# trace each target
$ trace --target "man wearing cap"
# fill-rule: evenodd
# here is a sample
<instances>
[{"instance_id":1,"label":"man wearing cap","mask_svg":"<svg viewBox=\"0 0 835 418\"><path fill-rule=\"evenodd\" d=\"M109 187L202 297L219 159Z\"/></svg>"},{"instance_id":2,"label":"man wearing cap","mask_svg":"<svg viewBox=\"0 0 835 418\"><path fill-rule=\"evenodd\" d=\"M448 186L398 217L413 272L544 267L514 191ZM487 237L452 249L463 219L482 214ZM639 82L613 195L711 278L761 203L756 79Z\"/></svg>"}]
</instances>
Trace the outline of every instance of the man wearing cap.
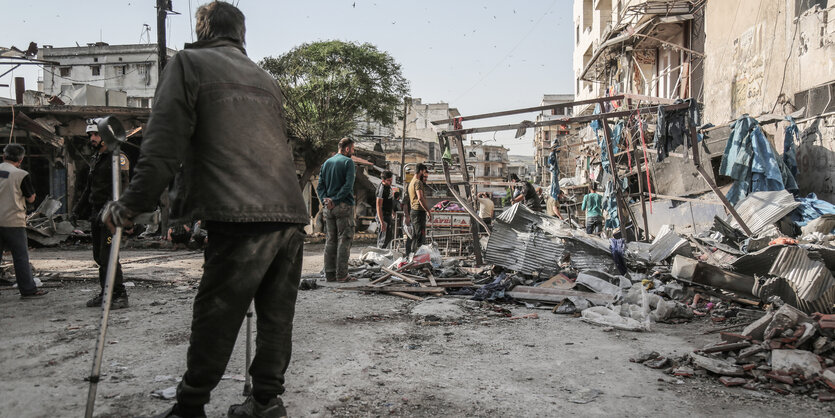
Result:
<instances>
[{"instance_id":1,"label":"man wearing cap","mask_svg":"<svg viewBox=\"0 0 835 418\"><path fill-rule=\"evenodd\" d=\"M89 143L96 152L91 163L84 190L71 215L72 220L87 216L91 223L93 257L99 268L99 276L101 289L100 293L85 303L87 307L100 307L102 303L109 256L112 238L112 234L107 227L101 220L100 213L108 201L112 200L112 152L103 141L98 131L97 120L89 120L86 131L89 137ZM116 271L111 309L120 309L129 307L128 296L123 281L121 266L117 259ZM126 188L128 181L129 167L126 155L121 153L119 157L122 191Z\"/></svg>"},{"instance_id":2,"label":"man wearing cap","mask_svg":"<svg viewBox=\"0 0 835 418\"><path fill-rule=\"evenodd\" d=\"M19 168L25 153L24 147L17 144L8 144L3 151L3 161L0 165L0 259L4 250L9 249L12 254L16 279L22 299L35 298L45 295L47 291L38 289L33 279L29 262L26 228L26 203L34 203L36 196L29 173Z\"/></svg>"}]
</instances>

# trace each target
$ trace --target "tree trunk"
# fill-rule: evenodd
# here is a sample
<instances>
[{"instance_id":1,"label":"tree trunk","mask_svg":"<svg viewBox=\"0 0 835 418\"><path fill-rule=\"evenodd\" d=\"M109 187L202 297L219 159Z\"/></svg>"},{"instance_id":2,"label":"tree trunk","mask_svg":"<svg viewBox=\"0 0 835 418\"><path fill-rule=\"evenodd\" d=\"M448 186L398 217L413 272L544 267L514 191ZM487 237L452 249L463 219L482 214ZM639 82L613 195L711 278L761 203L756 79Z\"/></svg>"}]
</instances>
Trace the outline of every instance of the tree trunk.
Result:
<instances>
[{"instance_id":1,"label":"tree trunk","mask_svg":"<svg viewBox=\"0 0 835 418\"><path fill-rule=\"evenodd\" d=\"M299 179L299 184L301 189L303 190L305 186L318 169L318 165L307 165L304 171ZM315 194L315 189L314 192Z\"/></svg>"}]
</instances>

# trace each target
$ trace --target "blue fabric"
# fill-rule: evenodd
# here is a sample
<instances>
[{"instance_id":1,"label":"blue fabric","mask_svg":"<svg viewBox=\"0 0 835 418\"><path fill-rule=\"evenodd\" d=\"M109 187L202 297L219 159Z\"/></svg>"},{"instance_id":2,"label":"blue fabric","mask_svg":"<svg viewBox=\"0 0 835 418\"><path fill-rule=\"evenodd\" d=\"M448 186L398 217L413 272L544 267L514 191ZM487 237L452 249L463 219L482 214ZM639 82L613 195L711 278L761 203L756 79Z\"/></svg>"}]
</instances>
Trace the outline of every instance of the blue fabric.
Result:
<instances>
[{"instance_id":1,"label":"blue fabric","mask_svg":"<svg viewBox=\"0 0 835 418\"><path fill-rule=\"evenodd\" d=\"M791 219L800 226L804 226L823 215L828 214L835 214L835 205L826 201L817 199L817 197L814 193L810 193L806 198L796 198L796 202L801 202L801 206L795 209L791 214Z\"/></svg>"},{"instance_id":2,"label":"blue fabric","mask_svg":"<svg viewBox=\"0 0 835 418\"><path fill-rule=\"evenodd\" d=\"M750 193L760 191L769 191L788 190L795 193L798 189L795 179L790 169L782 160L777 158L777 154L765 136L757 121L747 115L744 115L731 124L732 130L728 140L720 167L719 174L728 176L734 179L734 183L726 196L731 204L735 205Z\"/></svg>"},{"instance_id":3,"label":"blue fabric","mask_svg":"<svg viewBox=\"0 0 835 418\"><path fill-rule=\"evenodd\" d=\"M551 172L551 178L550 195L553 199L557 199L560 191L559 180L559 171L557 154L558 150L552 150L550 154L548 159L549 169Z\"/></svg>"},{"instance_id":4,"label":"blue fabric","mask_svg":"<svg viewBox=\"0 0 835 418\"><path fill-rule=\"evenodd\" d=\"M605 228L615 229L620 226L617 207L617 198L614 187L614 181L609 181L606 185L603 200L603 209L608 212L608 216L605 222Z\"/></svg>"},{"instance_id":5,"label":"blue fabric","mask_svg":"<svg viewBox=\"0 0 835 418\"><path fill-rule=\"evenodd\" d=\"M595 135L598 145L601 150L601 162L603 167L606 172L611 173L611 168L609 162L608 151L605 140L605 135L598 135L595 129ZM619 150L618 144L621 138L624 122L622 121L615 125L611 132L612 148L613 153L617 154ZM608 129L608 126L603 126L602 129Z\"/></svg>"},{"instance_id":6,"label":"blue fabric","mask_svg":"<svg viewBox=\"0 0 835 418\"><path fill-rule=\"evenodd\" d=\"M627 273L627 268L625 258L625 247L624 240L620 239L610 238L610 251L613 258L615 264L619 271L622 275Z\"/></svg>"},{"instance_id":7,"label":"blue fabric","mask_svg":"<svg viewBox=\"0 0 835 418\"><path fill-rule=\"evenodd\" d=\"M795 138L799 138L800 132L794 120L791 116L786 116L786 120L790 121L790 125L785 128L783 151L783 161L793 176L796 176L798 172L798 167L796 157L796 153Z\"/></svg>"}]
</instances>

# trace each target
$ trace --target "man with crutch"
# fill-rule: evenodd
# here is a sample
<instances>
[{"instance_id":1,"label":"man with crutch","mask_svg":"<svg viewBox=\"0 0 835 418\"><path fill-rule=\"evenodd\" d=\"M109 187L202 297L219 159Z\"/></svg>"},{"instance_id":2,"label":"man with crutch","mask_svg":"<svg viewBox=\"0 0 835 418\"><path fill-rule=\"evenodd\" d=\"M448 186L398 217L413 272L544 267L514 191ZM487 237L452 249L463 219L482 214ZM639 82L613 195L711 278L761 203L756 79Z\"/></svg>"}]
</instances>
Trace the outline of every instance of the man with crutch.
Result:
<instances>
[{"instance_id":1,"label":"man with crutch","mask_svg":"<svg viewBox=\"0 0 835 418\"><path fill-rule=\"evenodd\" d=\"M177 403L161 417L204 417L204 405L209 402L210 392L222 378L250 303L254 300L257 333L255 355L249 370L252 377L252 395L229 409L229 417L279 417L287 415L279 395L284 392L284 374L290 361L292 322L301 273L304 230L308 216L296 175L283 117L282 95L275 81L246 56L244 46L244 14L227 2L211 2L196 11L196 33L199 40L175 55L165 68L156 91L152 113L144 135L141 153L132 181L121 199L108 207L104 218L117 226L129 226L134 215L152 209L162 191L183 164L182 188L175 191L185 197L185 209L196 219L202 219L209 233L202 279L194 303L186 371L177 389Z\"/></svg>"}]
</instances>

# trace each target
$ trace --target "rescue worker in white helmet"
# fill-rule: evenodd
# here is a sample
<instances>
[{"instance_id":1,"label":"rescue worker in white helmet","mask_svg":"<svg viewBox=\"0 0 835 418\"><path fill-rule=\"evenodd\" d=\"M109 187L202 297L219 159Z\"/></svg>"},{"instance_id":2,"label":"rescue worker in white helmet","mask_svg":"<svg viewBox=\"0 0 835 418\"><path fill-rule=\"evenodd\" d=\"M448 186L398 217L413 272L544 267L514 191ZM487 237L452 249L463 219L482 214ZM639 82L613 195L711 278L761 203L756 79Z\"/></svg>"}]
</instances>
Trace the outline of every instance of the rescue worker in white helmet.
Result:
<instances>
[{"instance_id":1,"label":"rescue worker in white helmet","mask_svg":"<svg viewBox=\"0 0 835 418\"><path fill-rule=\"evenodd\" d=\"M100 212L108 201L112 201L112 152L103 141L99 134L97 125L98 119L90 119L86 128L86 132L89 138L89 144L96 152L91 163L84 190L81 196L76 203L70 218L74 220L81 218L89 219L91 226L93 253L93 257L99 268L99 275L101 291L86 303L86 307L101 307L110 250L112 239L112 235L107 227L101 220ZM129 307L128 296L123 281L121 266L117 259L116 271L111 309L120 309ZM119 159L122 191L126 188L129 180L129 161L125 153L120 153Z\"/></svg>"}]
</instances>

